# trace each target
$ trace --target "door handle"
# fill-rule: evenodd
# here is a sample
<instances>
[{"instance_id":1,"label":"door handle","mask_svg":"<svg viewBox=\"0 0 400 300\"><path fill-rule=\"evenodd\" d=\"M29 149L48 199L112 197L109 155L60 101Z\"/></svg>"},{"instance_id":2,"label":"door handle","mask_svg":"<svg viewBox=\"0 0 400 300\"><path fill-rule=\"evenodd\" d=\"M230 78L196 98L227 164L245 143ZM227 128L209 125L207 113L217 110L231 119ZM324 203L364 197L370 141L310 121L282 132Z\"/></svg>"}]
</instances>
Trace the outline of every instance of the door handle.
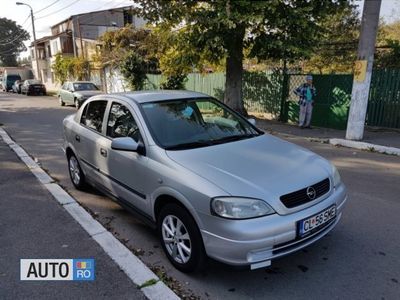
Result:
<instances>
[{"instance_id":1,"label":"door handle","mask_svg":"<svg viewBox=\"0 0 400 300\"><path fill-rule=\"evenodd\" d=\"M105 157L107 157L107 151L105 149L101 148L100 149L100 154Z\"/></svg>"},{"instance_id":2,"label":"door handle","mask_svg":"<svg viewBox=\"0 0 400 300\"><path fill-rule=\"evenodd\" d=\"M78 135L76 135L75 138L76 141L80 142L80 136Z\"/></svg>"}]
</instances>

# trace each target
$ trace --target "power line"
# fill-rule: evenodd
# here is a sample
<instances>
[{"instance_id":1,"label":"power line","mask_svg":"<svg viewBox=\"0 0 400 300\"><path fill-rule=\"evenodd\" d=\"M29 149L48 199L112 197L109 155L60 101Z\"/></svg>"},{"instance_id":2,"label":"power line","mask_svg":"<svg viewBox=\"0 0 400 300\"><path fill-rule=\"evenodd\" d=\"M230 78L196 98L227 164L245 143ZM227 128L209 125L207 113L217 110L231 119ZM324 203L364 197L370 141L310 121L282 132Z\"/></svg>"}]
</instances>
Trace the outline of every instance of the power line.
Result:
<instances>
[{"instance_id":1,"label":"power line","mask_svg":"<svg viewBox=\"0 0 400 300\"><path fill-rule=\"evenodd\" d=\"M34 13L38 13L52 6L61 0L57 0L55 1L43 8L39 10L34 12Z\"/></svg>"},{"instance_id":2,"label":"power line","mask_svg":"<svg viewBox=\"0 0 400 300\"><path fill-rule=\"evenodd\" d=\"M58 10L43 16L36 18L36 20L44 18L55 14L67 8L68 8L73 5L79 1L81 0L76 0L74 1L68 5L62 8L61 8Z\"/></svg>"}]
</instances>

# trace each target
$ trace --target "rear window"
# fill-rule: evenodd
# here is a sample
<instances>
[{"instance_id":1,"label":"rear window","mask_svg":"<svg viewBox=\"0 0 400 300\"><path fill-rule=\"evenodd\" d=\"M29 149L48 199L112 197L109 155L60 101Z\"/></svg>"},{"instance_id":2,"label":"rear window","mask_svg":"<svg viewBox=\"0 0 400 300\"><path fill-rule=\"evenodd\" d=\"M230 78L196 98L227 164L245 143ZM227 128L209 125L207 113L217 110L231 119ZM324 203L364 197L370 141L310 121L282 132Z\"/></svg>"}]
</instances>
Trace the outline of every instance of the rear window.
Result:
<instances>
[{"instance_id":1,"label":"rear window","mask_svg":"<svg viewBox=\"0 0 400 300\"><path fill-rule=\"evenodd\" d=\"M7 78L7 81L12 81L19 80L22 78L18 75L9 75L5 78Z\"/></svg>"},{"instance_id":2,"label":"rear window","mask_svg":"<svg viewBox=\"0 0 400 300\"><path fill-rule=\"evenodd\" d=\"M32 84L30 85L37 84L41 84L43 83L39 80L27 80L28 84Z\"/></svg>"},{"instance_id":3,"label":"rear window","mask_svg":"<svg viewBox=\"0 0 400 300\"><path fill-rule=\"evenodd\" d=\"M107 105L107 101L101 100L99 101L94 101L87 104L84 109L82 115L80 123L100 133L101 133L102 129L103 120L105 111Z\"/></svg>"}]
</instances>

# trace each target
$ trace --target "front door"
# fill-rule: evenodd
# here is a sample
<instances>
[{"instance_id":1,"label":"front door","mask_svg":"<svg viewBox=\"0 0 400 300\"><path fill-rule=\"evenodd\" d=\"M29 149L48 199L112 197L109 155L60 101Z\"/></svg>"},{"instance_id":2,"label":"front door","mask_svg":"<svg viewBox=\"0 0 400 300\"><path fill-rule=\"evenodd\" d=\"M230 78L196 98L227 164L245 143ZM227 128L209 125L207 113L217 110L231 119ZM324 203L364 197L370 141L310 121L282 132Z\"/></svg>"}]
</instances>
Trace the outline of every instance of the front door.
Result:
<instances>
[{"instance_id":1,"label":"front door","mask_svg":"<svg viewBox=\"0 0 400 300\"><path fill-rule=\"evenodd\" d=\"M143 140L138 126L133 114L126 105L120 102L112 102L106 121L106 136L109 138L100 140L100 147L105 155L99 158L103 161L99 164L100 171L108 176L109 180L108 185L108 189L123 202L138 209L146 214L150 214L148 202L149 192L154 187L151 178L156 178L150 174L151 172L148 166L148 158L144 155L135 152L121 151L111 149L111 143L113 138L124 137L130 137L136 141L143 144Z\"/></svg>"}]
</instances>

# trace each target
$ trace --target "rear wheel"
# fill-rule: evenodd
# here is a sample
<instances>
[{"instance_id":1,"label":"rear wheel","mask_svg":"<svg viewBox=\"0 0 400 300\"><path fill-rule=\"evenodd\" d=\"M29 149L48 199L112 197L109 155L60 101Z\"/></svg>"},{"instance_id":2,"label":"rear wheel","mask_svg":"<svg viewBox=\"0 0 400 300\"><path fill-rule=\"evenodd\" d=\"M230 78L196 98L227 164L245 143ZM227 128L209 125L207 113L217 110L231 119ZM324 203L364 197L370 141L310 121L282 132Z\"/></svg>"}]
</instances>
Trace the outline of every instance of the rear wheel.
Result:
<instances>
[{"instance_id":1,"label":"rear wheel","mask_svg":"<svg viewBox=\"0 0 400 300\"><path fill-rule=\"evenodd\" d=\"M61 96L58 96L60 106L65 106L65 101L64 103L62 99Z\"/></svg>"},{"instance_id":2,"label":"rear wheel","mask_svg":"<svg viewBox=\"0 0 400 300\"><path fill-rule=\"evenodd\" d=\"M176 204L172 203L163 207L158 217L158 233L163 248L170 262L178 269L183 272L192 272L204 266L206 256L205 253L202 239L197 225L191 215L182 207Z\"/></svg>"},{"instance_id":3,"label":"rear wheel","mask_svg":"<svg viewBox=\"0 0 400 300\"><path fill-rule=\"evenodd\" d=\"M73 184L77 189L82 190L86 187L85 177L81 169L78 161L75 155L71 154L68 158L68 164L70 177Z\"/></svg>"}]
</instances>

